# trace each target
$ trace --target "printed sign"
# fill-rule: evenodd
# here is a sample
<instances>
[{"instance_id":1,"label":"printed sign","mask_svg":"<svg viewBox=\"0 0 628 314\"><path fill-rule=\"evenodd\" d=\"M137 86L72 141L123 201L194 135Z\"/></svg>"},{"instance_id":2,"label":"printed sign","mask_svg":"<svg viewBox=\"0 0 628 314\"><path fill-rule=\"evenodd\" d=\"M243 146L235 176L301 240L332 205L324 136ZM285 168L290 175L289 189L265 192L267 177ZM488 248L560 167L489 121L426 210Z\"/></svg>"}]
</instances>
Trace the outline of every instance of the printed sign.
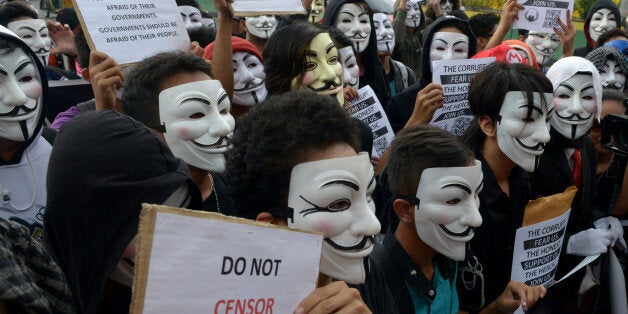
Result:
<instances>
[{"instance_id":1,"label":"printed sign","mask_svg":"<svg viewBox=\"0 0 628 314\"><path fill-rule=\"evenodd\" d=\"M488 65L495 62L495 57L485 58L457 60L443 60L434 62L433 67L433 83L440 84L443 88L444 102L443 107L436 110L429 124L438 127L451 133L457 136L462 135L474 118L468 103L468 91L471 80L474 75Z\"/></svg>"},{"instance_id":2,"label":"printed sign","mask_svg":"<svg viewBox=\"0 0 628 314\"><path fill-rule=\"evenodd\" d=\"M307 14L307 13L302 4L301 0L284 0L280 1L274 0L236 0L230 4L232 13L236 16L274 15L299 14Z\"/></svg>"},{"instance_id":3,"label":"printed sign","mask_svg":"<svg viewBox=\"0 0 628 314\"><path fill-rule=\"evenodd\" d=\"M104 52L121 65L134 63L161 52L175 50L187 51L189 49L190 41L175 0L143 0L139 1L119 0L98 1L92 0L73 0L84 33L91 49Z\"/></svg>"},{"instance_id":4,"label":"printed sign","mask_svg":"<svg viewBox=\"0 0 628 314\"><path fill-rule=\"evenodd\" d=\"M518 19L515 19L512 28L520 29L524 29L554 34L554 28L562 29L557 22L556 19L560 17L561 21L566 24L567 18L566 12L567 8L573 14L574 0L555 1L553 0L518 0L518 3L522 5L525 9L518 12Z\"/></svg>"},{"instance_id":5,"label":"printed sign","mask_svg":"<svg viewBox=\"0 0 628 314\"><path fill-rule=\"evenodd\" d=\"M373 133L373 146L371 155L380 158L389 146L394 138L394 133L382 106L374 92L370 86L366 86L358 90L359 97L351 101L346 109L349 115L360 120L369 125Z\"/></svg>"},{"instance_id":6,"label":"printed sign","mask_svg":"<svg viewBox=\"0 0 628 314\"><path fill-rule=\"evenodd\" d=\"M143 205L140 222L131 313L292 313L300 302L315 289L318 276L323 236L316 234L224 215L155 205Z\"/></svg>"}]
</instances>

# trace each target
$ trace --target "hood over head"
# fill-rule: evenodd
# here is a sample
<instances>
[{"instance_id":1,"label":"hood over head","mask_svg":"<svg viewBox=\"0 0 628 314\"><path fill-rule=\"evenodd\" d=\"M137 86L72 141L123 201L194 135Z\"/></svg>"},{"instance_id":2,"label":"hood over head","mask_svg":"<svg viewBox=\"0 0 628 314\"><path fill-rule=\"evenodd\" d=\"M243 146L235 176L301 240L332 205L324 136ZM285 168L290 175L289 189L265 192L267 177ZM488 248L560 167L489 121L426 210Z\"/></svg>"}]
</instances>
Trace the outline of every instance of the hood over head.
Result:
<instances>
[{"instance_id":1,"label":"hood over head","mask_svg":"<svg viewBox=\"0 0 628 314\"><path fill-rule=\"evenodd\" d=\"M141 203L161 204L175 191L184 184L191 184L192 203L189 208L200 209L200 194L191 179L187 165L181 160L174 157L164 142L142 123L113 110L85 112L66 123L59 131L50 158L47 179L47 208L44 219L47 245L67 277L80 313L96 313L103 298L103 288L126 247L137 233Z\"/></svg>"},{"instance_id":2,"label":"hood over head","mask_svg":"<svg viewBox=\"0 0 628 314\"><path fill-rule=\"evenodd\" d=\"M592 17L595 12L603 8L607 8L615 15L618 29L623 25L620 11L617 5L611 0L596 0L591 6L587 12L587 14L584 25L583 30L589 47L595 47L595 41L590 37L589 30L589 25Z\"/></svg>"},{"instance_id":3,"label":"hood over head","mask_svg":"<svg viewBox=\"0 0 628 314\"><path fill-rule=\"evenodd\" d=\"M468 21L457 18L453 16L440 16L423 31L423 45L421 57L422 69L420 80L419 80L421 88L426 86L432 82L432 73L430 65L430 53L429 53L433 37L436 32L445 27L454 26L463 32L469 39L469 43L468 58L470 58L476 54L477 44L476 38L472 31Z\"/></svg>"},{"instance_id":4,"label":"hood over head","mask_svg":"<svg viewBox=\"0 0 628 314\"><path fill-rule=\"evenodd\" d=\"M45 69L38 57L27 44L22 41L17 35L5 27L0 25L0 53L7 49L11 49L15 47L27 54L37 68L38 76L37 78L41 85L41 95L38 99L38 104L39 116L35 118L37 122L32 131L27 132L31 135L24 141L26 145L22 146L24 151L39 133L44 124L47 96L48 84L47 77L45 73ZM4 137L3 134L0 133L0 137Z\"/></svg>"},{"instance_id":5,"label":"hood over head","mask_svg":"<svg viewBox=\"0 0 628 314\"><path fill-rule=\"evenodd\" d=\"M616 61L619 67L625 76L628 76L628 63L624 55L617 48L610 46L603 46L593 50L587 54L586 59L592 62L599 71L604 65L606 60L610 59ZM624 89L626 89L628 83L624 83Z\"/></svg>"}]
</instances>

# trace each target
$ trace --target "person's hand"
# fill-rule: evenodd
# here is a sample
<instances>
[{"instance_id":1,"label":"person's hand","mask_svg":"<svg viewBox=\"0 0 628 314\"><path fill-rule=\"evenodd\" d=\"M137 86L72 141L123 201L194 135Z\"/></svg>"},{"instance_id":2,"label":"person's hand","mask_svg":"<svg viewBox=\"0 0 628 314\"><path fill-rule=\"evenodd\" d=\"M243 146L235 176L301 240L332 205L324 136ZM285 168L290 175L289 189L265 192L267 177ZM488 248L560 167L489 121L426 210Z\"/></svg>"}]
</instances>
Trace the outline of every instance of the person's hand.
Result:
<instances>
[{"instance_id":1,"label":"person's hand","mask_svg":"<svg viewBox=\"0 0 628 314\"><path fill-rule=\"evenodd\" d=\"M405 10L406 8L406 6L407 0L400 0L399 2L398 9Z\"/></svg>"},{"instance_id":2,"label":"person's hand","mask_svg":"<svg viewBox=\"0 0 628 314\"><path fill-rule=\"evenodd\" d=\"M219 14L225 14L229 16L231 16L231 12L227 3L233 3L234 0L213 0L214 5L216 10Z\"/></svg>"},{"instance_id":3,"label":"person's hand","mask_svg":"<svg viewBox=\"0 0 628 314\"><path fill-rule=\"evenodd\" d=\"M204 49L201 47L197 41L193 41L190 43L189 52L190 54L195 55L202 58L204 53Z\"/></svg>"},{"instance_id":4,"label":"person's hand","mask_svg":"<svg viewBox=\"0 0 628 314\"><path fill-rule=\"evenodd\" d=\"M614 237L612 232L608 230L596 229L590 228L573 235L569 238L567 246L567 254L582 256L591 256L599 254L606 253L607 249Z\"/></svg>"},{"instance_id":5,"label":"person's hand","mask_svg":"<svg viewBox=\"0 0 628 314\"><path fill-rule=\"evenodd\" d=\"M562 45L562 50L563 54L562 57L567 57L573 55L574 44L576 33L576 31L571 19L570 12L569 10L566 11L567 19L566 24L561 21L559 16L556 18L556 22L559 24L560 28L554 28L555 33L560 36Z\"/></svg>"},{"instance_id":6,"label":"person's hand","mask_svg":"<svg viewBox=\"0 0 628 314\"><path fill-rule=\"evenodd\" d=\"M512 28L512 25L515 19L519 20L518 15L520 10L524 10L524 7L515 0L507 0L502 7L501 15L499 24L501 24L508 29Z\"/></svg>"},{"instance_id":7,"label":"person's hand","mask_svg":"<svg viewBox=\"0 0 628 314\"><path fill-rule=\"evenodd\" d=\"M416 124L427 123L431 120L435 110L442 107L444 98L443 93L443 89L441 85L433 83L431 83L418 92L412 114L405 127L411 126Z\"/></svg>"},{"instance_id":8,"label":"person's hand","mask_svg":"<svg viewBox=\"0 0 628 314\"><path fill-rule=\"evenodd\" d=\"M541 285L531 287L523 283L511 280L505 289L494 302L494 308L496 313L511 313L521 306L522 306L524 311L526 311L535 305L539 299L545 297L546 291L545 287Z\"/></svg>"},{"instance_id":9,"label":"person's hand","mask_svg":"<svg viewBox=\"0 0 628 314\"><path fill-rule=\"evenodd\" d=\"M623 227L620 221L615 217L610 216L604 217L599 219L594 222L594 227L599 230L607 230L611 232L613 236L610 245L613 246L615 245L616 241L620 241L620 243L626 248L626 243L623 237L624 233Z\"/></svg>"},{"instance_id":10,"label":"person's hand","mask_svg":"<svg viewBox=\"0 0 628 314\"><path fill-rule=\"evenodd\" d=\"M104 53L97 51L90 52L89 73L93 91L96 102L96 110L111 110L117 107L116 93L123 85L124 79L121 68L118 65L113 59Z\"/></svg>"},{"instance_id":11,"label":"person's hand","mask_svg":"<svg viewBox=\"0 0 628 314\"><path fill-rule=\"evenodd\" d=\"M428 4L432 9L436 17L439 17L444 15L440 6L440 0L429 0Z\"/></svg>"},{"instance_id":12,"label":"person's hand","mask_svg":"<svg viewBox=\"0 0 628 314\"><path fill-rule=\"evenodd\" d=\"M349 288L345 282L337 281L315 290L303 300L299 304L293 314L303 314L308 313L312 314L325 313L345 313L349 314L356 313L372 313L363 301L358 290L353 288Z\"/></svg>"},{"instance_id":13,"label":"person's hand","mask_svg":"<svg viewBox=\"0 0 628 314\"><path fill-rule=\"evenodd\" d=\"M350 87L346 87L342 90L344 90L344 95L345 105L348 105L349 102L358 97L359 97L359 93L354 88Z\"/></svg>"},{"instance_id":14,"label":"person's hand","mask_svg":"<svg viewBox=\"0 0 628 314\"><path fill-rule=\"evenodd\" d=\"M380 158L375 156L371 156L370 158L371 164L372 164L374 169L377 168L380 160Z\"/></svg>"},{"instance_id":15,"label":"person's hand","mask_svg":"<svg viewBox=\"0 0 628 314\"><path fill-rule=\"evenodd\" d=\"M51 49L50 54L63 54L71 56L77 56L77 50L74 41L74 34L70 28L67 24L63 25L59 22L53 22L47 19L46 24L48 29L50 38L54 42L55 46Z\"/></svg>"}]
</instances>

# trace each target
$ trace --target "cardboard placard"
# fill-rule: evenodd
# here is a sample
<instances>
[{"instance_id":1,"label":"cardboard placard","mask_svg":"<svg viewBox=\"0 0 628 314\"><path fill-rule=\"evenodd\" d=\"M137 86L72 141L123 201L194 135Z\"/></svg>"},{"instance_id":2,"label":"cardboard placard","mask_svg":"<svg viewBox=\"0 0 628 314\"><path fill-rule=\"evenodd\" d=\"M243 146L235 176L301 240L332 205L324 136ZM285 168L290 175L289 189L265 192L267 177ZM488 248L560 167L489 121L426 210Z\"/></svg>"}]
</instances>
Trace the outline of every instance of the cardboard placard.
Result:
<instances>
[{"instance_id":1,"label":"cardboard placard","mask_svg":"<svg viewBox=\"0 0 628 314\"><path fill-rule=\"evenodd\" d=\"M435 111L429 124L438 127L455 135L459 136L463 134L470 124L474 117L469 107L468 98L468 91L471 80L474 75L488 65L496 61L494 56L488 58L453 60L440 60L433 63L433 83L440 84L443 88L444 101L443 106Z\"/></svg>"},{"instance_id":2,"label":"cardboard placard","mask_svg":"<svg viewBox=\"0 0 628 314\"><path fill-rule=\"evenodd\" d=\"M514 20L512 28L519 29L524 29L554 34L554 28L562 29L556 21L556 18L560 17L561 21L566 24L567 19L566 10L568 9L573 15L574 0L518 0L517 2L523 6L524 10L519 11L518 18Z\"/></svg>"},{"instance_id":3,"label":"cardboard placard","mask_svg":"<svg viewBox=\"0 0 628 314\"><path fill-rule=\"evenodd\" d=\"M373 133L373 146L371 155L380 158L392 142L395 136L389 121L383 108L376 95L370 86L365 86L358 90L359 97L349 102L349 104L346 110L349 115L364 122L369 125Z\"/></svg>"},{"instance_id":4,"label":"cardboard placard","mask_svg":"<svg viewBox=\"0 0 628 314\"><path fill-rule=\"evenodd\" d=\"M123 65L135 63L161 52L176 50L185 51L189 50L190 40L175 0L143 0L139 1L117 0L100 1L88 0L72 0L81 24L82 29L91 49L104 52L115 60L118 64Z\"/></svg>"},{"instance_id":5,"label":"cardboard placard","mask_svg":"<svg viewBox=\"0 0 628 314\"><path fill-rule=\"evenodd\" d=\"M292 313L300 301L315 289L318 276L323 235L218 214L156 205L143 204L138 235L138 248L136 256L131 313L246 313Z\"/></svg>"},{"instance_id":6,"label":"cardboard placard","mask_svg":"<svg viewBox=\"0 0 628 314\"><path fill-rule=\"evenodd\" d=\"M234 0L234 2L229 4L231 12L235 16L245 16L268 15L277 15L300 14L307 14L307 12L303 6L301 0L284 0L280 1L274 0Z\"/></svg>"}]
</instances>

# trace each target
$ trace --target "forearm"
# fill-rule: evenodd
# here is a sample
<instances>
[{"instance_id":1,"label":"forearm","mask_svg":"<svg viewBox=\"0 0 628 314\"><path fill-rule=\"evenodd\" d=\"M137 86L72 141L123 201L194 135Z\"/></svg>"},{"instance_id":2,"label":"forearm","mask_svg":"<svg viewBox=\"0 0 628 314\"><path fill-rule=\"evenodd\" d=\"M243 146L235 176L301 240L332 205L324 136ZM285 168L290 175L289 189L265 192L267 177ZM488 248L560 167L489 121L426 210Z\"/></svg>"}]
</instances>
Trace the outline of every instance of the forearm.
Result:
<instances>
[{"instance_id":1,"label":"forearm","mask_svg":"<svg viewBox=\"0 0 628 314\"><path fill-rule=\"evenodd\" d=\"M406 29L405 20L407 16L407 11L403 8L397 8L396 15L396 16L393 21L393 29L395 33L395 40L397 45L404 42L406 35Z\"/></svg>"},{"instance_id":2,"label":"forearm","mask_svg":"<svg viewBox=\"0 0 628 314\"><path fill-rule=\"evenodd\" d=\"M232 29L232 15L228 12L218 12L218 24L214 51L212 59L212 71L215 79L219 80L231 100L233 96L234 75L233 77L232 47L231 31Z\"/></svg>"}]
</instances>

